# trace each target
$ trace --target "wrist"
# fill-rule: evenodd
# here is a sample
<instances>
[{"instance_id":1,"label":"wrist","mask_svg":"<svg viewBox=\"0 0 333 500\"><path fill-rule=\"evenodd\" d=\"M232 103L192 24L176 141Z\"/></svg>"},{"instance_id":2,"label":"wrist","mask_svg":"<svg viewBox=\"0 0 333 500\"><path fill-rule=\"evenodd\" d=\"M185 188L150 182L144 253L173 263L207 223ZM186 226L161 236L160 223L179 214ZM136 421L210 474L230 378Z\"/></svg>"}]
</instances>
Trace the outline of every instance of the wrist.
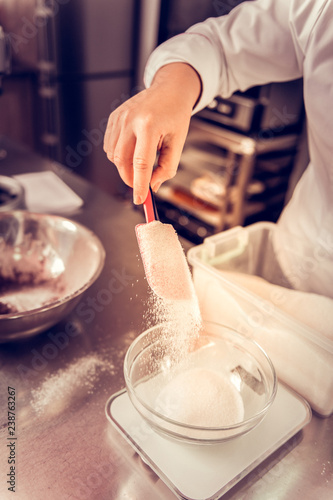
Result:
<instances>
[{"instance_id":1,"label":"wrist","mask_svg":"<svg viewBox=\"0 0 333 500\"><path fill-rule=\"evenodd\" d=\"M167 94L177 95L185 105L186 103L192 110L194 108L200 98L202 90L202 84L200 76L192 66L186 63L178 62L174 63L171 63L161 67L154 76L151 86L151 88L158 88Z\"/></svg>"}]
</instances>

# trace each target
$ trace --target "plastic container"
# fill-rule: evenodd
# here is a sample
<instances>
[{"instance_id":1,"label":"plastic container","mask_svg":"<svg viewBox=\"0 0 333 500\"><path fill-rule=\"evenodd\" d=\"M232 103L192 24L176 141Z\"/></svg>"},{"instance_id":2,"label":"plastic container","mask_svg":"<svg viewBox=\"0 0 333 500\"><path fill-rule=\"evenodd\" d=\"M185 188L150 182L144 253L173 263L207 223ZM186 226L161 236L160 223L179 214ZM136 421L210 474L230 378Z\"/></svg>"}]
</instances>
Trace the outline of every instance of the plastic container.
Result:
<instances>
[{"instance_id":1,"label":"plastic container","mask_svg":"<svg viewBox=\"0 0 333 500\"><path fill-rule=\"evenodd\" d=\"M204 320L222 323L231 327L257 341L269 355L275 367L278 377L306 399L315 411L322 416L329 416L333 411L333 319L333 299L315 294L294 290L282 269L276 249L277 226L272 223L260 222L244 228L236 227L207 238L202 244L190 249L187 255L189 263L193 268L193 279ZM300 242L289 241L290 251L301 251Z\"/></svg>"}]
</instances>

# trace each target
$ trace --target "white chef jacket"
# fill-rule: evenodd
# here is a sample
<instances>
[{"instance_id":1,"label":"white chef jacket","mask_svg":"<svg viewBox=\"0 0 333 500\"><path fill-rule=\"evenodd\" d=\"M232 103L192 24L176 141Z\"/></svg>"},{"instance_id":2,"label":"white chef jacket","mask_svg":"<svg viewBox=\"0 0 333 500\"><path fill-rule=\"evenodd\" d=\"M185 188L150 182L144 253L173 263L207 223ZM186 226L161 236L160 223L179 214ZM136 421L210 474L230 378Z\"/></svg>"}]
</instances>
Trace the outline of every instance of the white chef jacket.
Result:
<instances>
[{"instance_id":1,"label":"white chef jacket","mask_svg":"<svg viewBox=\"0 0 333 500\"><path fill-rule=\"evenodd\" d=\"M282 266L291 283L298 289L322 294L333 297L333 0L256 0L240 4L225 16L209 19L192 27L184 33L165 42L154 50L148 61L144 77L146 86L150 85L156 71L164 65L173 62L186 62L195 68L202 80L202 93L193 113L205 108L217 95L227 98L238 90L244 91L253 86L303 77L304 85L304 100L307 118L310 163L297 185L291 200L284 209L278 222L278 228L282 228L277 251ZM302 253L283 252L284 242L291 242L289 237L283 238L283 233L293 238L300 238Z\"/></svg>"}]
</instances>

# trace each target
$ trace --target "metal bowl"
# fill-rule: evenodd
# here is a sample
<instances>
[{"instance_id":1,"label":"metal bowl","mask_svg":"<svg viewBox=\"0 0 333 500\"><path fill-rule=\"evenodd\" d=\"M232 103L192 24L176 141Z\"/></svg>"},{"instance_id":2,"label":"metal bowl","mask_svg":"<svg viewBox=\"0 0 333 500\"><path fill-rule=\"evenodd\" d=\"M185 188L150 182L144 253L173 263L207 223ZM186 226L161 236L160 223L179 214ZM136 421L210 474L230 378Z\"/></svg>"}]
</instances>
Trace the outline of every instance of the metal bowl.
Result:
<instances>
[{"instance_id":1,"label":"metal bowl","mask_svg":"<svg viewBox=\"0 0 333 500\"><path fill-rule=\"evenodd\" d=\"M276 395L277 381L274 368L268 356L257 343L224 326L206 322L198 337L179 344L179 331L174 330L172 324L168 323L158 325L146 331L136 338L128 350L124 362L124 374L127 391L133 405L149 425L160 434L185 442L201 444L212 444L231 439L249 432L264 418ZM181 346L181 350L176 349L177 343Z\"/></svg>"},{"instance_id":2,"label":"metal bowl","mask_svg":"<svg viewBox=\"0 0 333 500\"><path fill-rule=\"evenodd\" d=\"M46 330L67 316L77 304L83 292L94 283L100 274L105 260L105 251L100 241L94 233L80 224L59 216L36 214L24 211L0 212L0 342L6 342L31 336Z\"/></svg>"}]
</instances>

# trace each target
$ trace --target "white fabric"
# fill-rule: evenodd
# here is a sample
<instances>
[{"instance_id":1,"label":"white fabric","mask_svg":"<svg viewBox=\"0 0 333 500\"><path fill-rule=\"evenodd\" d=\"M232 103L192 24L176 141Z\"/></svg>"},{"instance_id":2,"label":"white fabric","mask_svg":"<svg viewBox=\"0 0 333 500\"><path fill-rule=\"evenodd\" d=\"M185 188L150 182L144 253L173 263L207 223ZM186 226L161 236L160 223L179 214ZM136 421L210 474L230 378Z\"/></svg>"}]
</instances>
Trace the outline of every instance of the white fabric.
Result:
<instances>
[{"instance_id":1,"label":"white fabric","mask_svg":"<svg viewBox=\"0 0 333 500\"><path fill-rule=\"evenodd\" d=\"M333 0L256 0L240 4L225 16L210 19L192 27L185 33L167 41L154 51L148 62L145 74L145 85L149 86L157 70L167 63L180 61L187 62L195 68L202 80L203 91L194 113L208 105L217 94L227 98L237 90L243 91L253 86L272 82L292 80L304 76L304 97L308 126L309 149L311 162L299 182L292 198L280 217L279 224L284 230L303 239L305 246L313 249L312 266L308 262L304 264L311 269L299 285L300 289L333 296L333 60ZM286 272L294 273L296 263L285 260L282 265L288 265Z\"/></svg>"},{"instance_id":2,"label":"white fabric","mask_svg":"<svg viewBox=\"0 0 333 500\"><path fill-rule=\"evenodd\" d=\"M32 172L14 176L24 188L25 196L25 204L27 209L32 212L58 214L65 214L72 213L80 208L83 204L83 200L57 175L52 171L45 171L41 172Z\"/></svg>"}]
</instances>

